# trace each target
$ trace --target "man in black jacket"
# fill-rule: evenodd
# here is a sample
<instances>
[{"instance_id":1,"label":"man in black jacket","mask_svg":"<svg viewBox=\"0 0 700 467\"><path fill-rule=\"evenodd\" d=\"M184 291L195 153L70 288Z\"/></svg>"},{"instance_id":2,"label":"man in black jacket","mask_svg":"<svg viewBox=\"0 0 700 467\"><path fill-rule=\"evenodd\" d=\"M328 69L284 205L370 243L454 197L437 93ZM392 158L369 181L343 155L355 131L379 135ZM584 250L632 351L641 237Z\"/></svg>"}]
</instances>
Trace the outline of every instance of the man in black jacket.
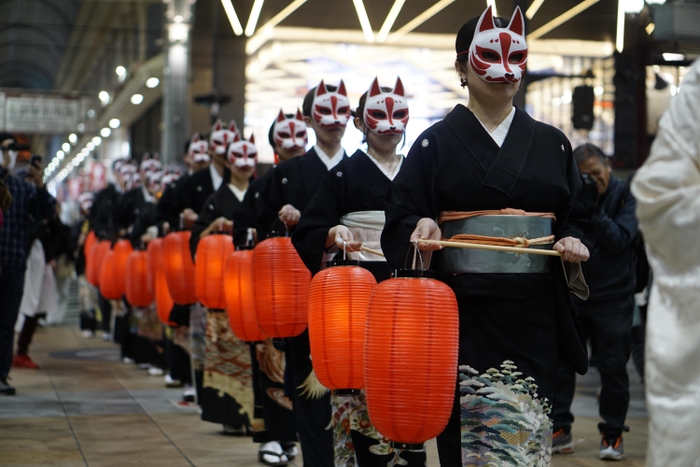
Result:
<instances>
[{"instance_id":1,"label":"man in black jacket","mask_svg":"<svg viewBox=\"0 0 700 467\"><path fill-rule=\"evenodd\" d=\"M599 413L603 421L598 426L602 436L600 451L600 459L619 460L623 453L622 432L629 430L624 424L629 403L629 382L626 364L630 357L630 346L635 286L635 255L634 242L639 234L635 212L635 200L625 182L611 174L611 164L601 149L591 144L584 144L576 149L573 154L580 172L594 181L598 192L595 215L593 219L595 243L585 270L591 296L587 301L575 300L579 320L586 337L591 340L601 378L601 384ZM570 453L575 448L570 429L575 418L570 410L575 388L575 372L561 361L554 404L554 429L553 452Z\"/></svg>"}]
</instances>

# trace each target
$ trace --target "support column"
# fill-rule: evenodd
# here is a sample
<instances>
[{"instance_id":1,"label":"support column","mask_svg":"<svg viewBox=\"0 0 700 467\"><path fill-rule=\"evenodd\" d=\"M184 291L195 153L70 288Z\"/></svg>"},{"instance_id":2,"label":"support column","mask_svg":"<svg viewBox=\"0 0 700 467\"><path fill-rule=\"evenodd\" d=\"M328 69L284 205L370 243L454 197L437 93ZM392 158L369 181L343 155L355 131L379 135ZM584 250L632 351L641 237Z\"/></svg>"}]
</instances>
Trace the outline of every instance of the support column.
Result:
<instances>
[{"instance_id":1,"label":"support column","mask_svg":"<svg viewBox=\"0 0 700 467\"><path fill-rule=\"evenodd\" d=\"M167 5L166 18L166 64L163 75L163 129L161 141L161 161L165 164L174 163L178 161L181 155L182 144L190 133L188 114L188 82L190 63L190 34L192 18L192 6L197 0L164 0Z\"/></svg>"}]
</instances>

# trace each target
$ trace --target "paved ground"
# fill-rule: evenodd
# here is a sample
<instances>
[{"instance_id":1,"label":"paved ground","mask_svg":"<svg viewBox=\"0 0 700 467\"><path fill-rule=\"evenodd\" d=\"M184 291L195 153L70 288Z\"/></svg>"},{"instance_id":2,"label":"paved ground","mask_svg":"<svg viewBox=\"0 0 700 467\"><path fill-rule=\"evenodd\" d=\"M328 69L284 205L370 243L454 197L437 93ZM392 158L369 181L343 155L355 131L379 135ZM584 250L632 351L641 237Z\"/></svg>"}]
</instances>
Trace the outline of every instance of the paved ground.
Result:
<instances>
[{"instance_id":1,"label":"paved ground","mask_svg":"<svg viewBox=\"0 0 700 467\"><path fill-rule=\"evenodd\" d=\"M0 397L0 466L120 466L133 464L174 467L183 466L261 466L257 461L257 447L247 438L226 437L219 434L220 426L200 421L197 409L179 407L180 389L165 389L162 377L149 376L145 371L119 361L115 345L97 338L85 339L72 327L39 328L30 354L41 366L40 370L13 369L11 383L17 387L18 395L13 397ZM599 439L596 429L598 419L595 398L598 376L594 371L580 379L574 409L577 419L574 429L577 445L575 454L555 456L553 467L586 466L600 466L605 464L597 458ZM632 373L632 404L628 423L632 430L625 438L627 460L614 464L622 467L643 466L645 462L647 427L647 415L644 408L643 391L636 373ZM434 443L428 443L428 467L439 466ZM299 458L294 463L300 467L303 461Z\"/></svg>"}]
</instances>

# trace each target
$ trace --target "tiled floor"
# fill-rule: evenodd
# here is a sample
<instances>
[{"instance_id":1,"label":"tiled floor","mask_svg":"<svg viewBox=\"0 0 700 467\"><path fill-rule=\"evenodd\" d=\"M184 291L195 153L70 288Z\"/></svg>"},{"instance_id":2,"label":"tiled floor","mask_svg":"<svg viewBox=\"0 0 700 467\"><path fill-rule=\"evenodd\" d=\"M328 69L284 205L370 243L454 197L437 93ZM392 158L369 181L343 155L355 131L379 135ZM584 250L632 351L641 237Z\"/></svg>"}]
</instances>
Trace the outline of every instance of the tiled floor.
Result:
<instances>
[{"instance_id":1,"label":"tiled floor","mask_svg":"<svg viewBox=\"0 0 700 467\"><path fill-rule=\"evenodd\" d=\"M179 407L176 403L180 397L180 389L165 389L162 377L149 376L145 371L119 361L116 346L97 338L82 338L75 327L63 327L38 329L30 354L41 366L40 370L13 369L11 373L12 383L19 393L12 397L0 397L0 466L54 466L58 467L146 465L175 467L184 466L261 466L257 461L257 446L248 438L225 437L219 434L220 426L200 421L197 409ZM595 398L598 383L596 372L580 379L574 409L577 419L574 429L577 445L575 454L554 456L553 467L598 466L605 464L597 458L599 438L596 429L598 419ZM621 467L643 466L645 462L647 421L642 388L633 372L632 402L628 422L632 430L625 436L626 460L615 464ZM429 467L439 466L435 445L432 441L428 446ZM302 466L301 457L294 464Z\"/></svg>"}]
</instances>

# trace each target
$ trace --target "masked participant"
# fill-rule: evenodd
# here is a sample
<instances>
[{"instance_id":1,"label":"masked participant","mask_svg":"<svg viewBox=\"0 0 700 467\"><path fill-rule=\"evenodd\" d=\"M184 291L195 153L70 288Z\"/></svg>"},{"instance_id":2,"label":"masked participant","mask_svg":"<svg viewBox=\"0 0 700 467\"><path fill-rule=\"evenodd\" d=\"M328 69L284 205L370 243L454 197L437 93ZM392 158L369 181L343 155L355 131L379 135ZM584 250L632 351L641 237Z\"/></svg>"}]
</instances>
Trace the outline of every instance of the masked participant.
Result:
<instances>
[{"instance_id":1,"label":"masked participant","mask_svg":"<svg viewBox=\"0 0 700 467\"><path fill-rule=\"evenodd\" d=\"M521 82L527 58L523 16L518 7L510 20L493 17L491 6L481 16L466 23L456 36L456 68L463 86L469 87L469 106L457 105L445 118L425 131L412 147L400 172L391 184L386 199L387 222L382 237L382 246L392 267L403 267L412 242L464 234L492 237L550 237L568 270L589 257L576 217L589 218L592 212L578 212L579 197L586 196L567 138L556 128L535 121L512 103ZM442 466L501 465L546 465L550 464L552 425L549 415L559 357L565 360L580 374L587 370L586 350L576 331L574 312L561 261L552 257L447 248L427 243L416 243L421 250L434 251L431 268L455 291L459 307L460 341L459 354L460 380L450 421L437 442ZM488 391L488 399L479 396ZM498 399L499 405L487 403Z\"/></svg>"},{"instance_id":2,"label":"masked participant","mask_svg":"<svg viewBox=\"0 0 700 467\"><path fill-rule=\"evenodd\" d=\"M138 173L134 173L131 179L131 189L124 194L118 204L115 222L120 230L124 230L125 234L130 235L135 222L141 211L147 203L154 204L155 199L149 189L149 177L154 173L162 171L162 166L158 155L151 156L149 153L145 153L142 158L139 168Z\"/></svg>"},{"instance_id":3,"label":"masked participant","mask_svg":"<svg viewBox=\"0 0 700 467\"><path fill-rule=\"evenodd\" d=\"M234 336L231 330L226 312L222 310L207 309L203 390L199 396L199 402L202 408L202 420L222 424L224 429L223 434L245 435L252 432L254 412L253 401L252 376L249 345ZM191 248L194 253L200 239L214 232L231 232L233 212L243 199L257 163L257 150L252 135L249 141L243 140L237 132L225 151L225 163L229 177L216 192L208 198L193 227L192 234Z\"/></svg>"},{"instance_id":4,"label":"masked participant","mask_svg":"<svg viewBox=\"0 0 700 467\"><path fill-rule=\"evenodd\" d=\"M359 260L361 265L373 273L377 281L389 278L390 269L383 257L361 250L362 245L380 251L380 238L384 223L384 198L391 182L399 171L405 158L395 152L402 139L409 117L408 105L401 79L397 80L394 88L381 88L376 78L370 88L360 99L354 122L363 135L367 146L367 151L358 150L350 158L346 158L326 174L320 186L303 214L292 240L303 261L314 275L322 268L323 259L344 248L349 259ZM426 461L425 453L395 452L371 424L364 394L353 396L335 395L331 396L335 437L335 466L368 466L407 465L424 466Z\"/></svg>"},{"instance_id":5,"label":"masked participant","mask_svg":"<svg viewBox=\"0 0 700 467\"><path fill-rule=\"evenodd\" d=\"M343 81L338 87L326 85L322 80L317 87L307 93L303 105L304 122L316 132L317 144L304 155L279 164L274 170L260 196L256 223L259 238L264 239L271 230L284 231L285 227L293 230L326 173L346 156L340 143L350 116L350 104ZM328 391L313 389L319 386L311 366L308 331L300 335L287 340L288 385L292 388L291 392L297 429L299 435L305 465L325 467L333 464L333 443L331 430L327 428L331 419L330 398Z\"/></svg>"}]
</instances>

